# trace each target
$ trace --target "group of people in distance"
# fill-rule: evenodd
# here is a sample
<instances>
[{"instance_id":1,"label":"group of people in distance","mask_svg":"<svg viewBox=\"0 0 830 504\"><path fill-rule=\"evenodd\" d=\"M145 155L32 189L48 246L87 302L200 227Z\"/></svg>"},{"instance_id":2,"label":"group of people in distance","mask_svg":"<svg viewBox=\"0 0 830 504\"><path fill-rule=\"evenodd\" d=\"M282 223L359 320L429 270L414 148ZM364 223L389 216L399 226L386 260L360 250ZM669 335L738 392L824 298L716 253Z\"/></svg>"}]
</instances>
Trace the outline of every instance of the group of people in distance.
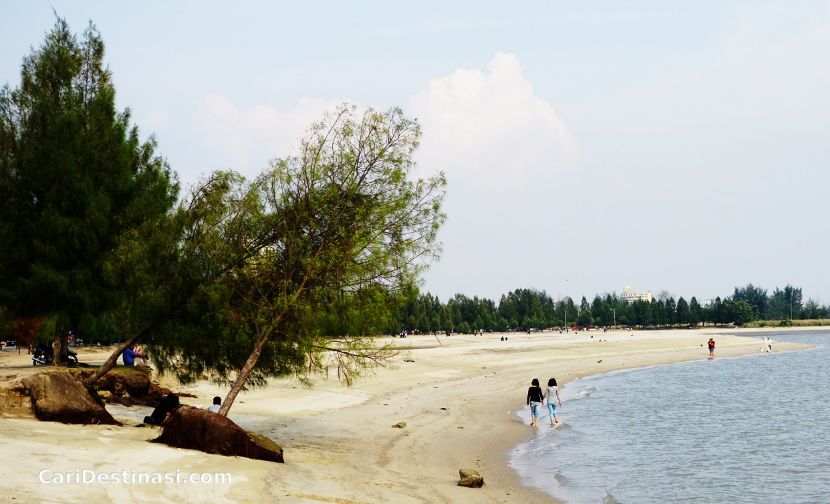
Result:
<instances>
[{"instance_id":1,"label":"group of people in distance","mask_svg":"<svg viewBox=\"0 0 830 504\"><path fill-rule=\"evenodd\" d=\"M559 423L556 414L557 405L561 406L561 400L558 393L557 380L551 377L545 390L541 388L539 380L534 378L528 391L527 396L527 404L530 408L531 414L531 426L538 426L538 420L540 417L540 409L546 402L549 415L551 427Z\"/></svg>"}]
</instances>

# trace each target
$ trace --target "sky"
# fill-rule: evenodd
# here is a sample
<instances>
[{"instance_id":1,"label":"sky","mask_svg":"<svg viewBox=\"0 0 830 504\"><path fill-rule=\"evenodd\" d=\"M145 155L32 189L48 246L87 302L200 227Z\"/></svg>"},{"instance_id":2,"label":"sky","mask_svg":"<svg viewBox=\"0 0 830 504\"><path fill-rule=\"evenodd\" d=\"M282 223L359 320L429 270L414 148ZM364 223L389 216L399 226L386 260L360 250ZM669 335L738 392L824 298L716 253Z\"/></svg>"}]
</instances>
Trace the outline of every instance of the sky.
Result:
<instances>
[{"instance_id":1,"label":"sky","mask_svg":"<svg viewBox=\"0 0 830 504\"><path fill-rule=\"evenodd\" d=\"M102 34L121 109L129 107L143 135L155 135L159 151L178 174L184 190L215 169L233 169L253 178L273 159L291 155L308 125L344 101L381 109L398 106L421 123L424 136L416 155L418 177L444 171L448 180L442 257L424 275L422 288L445 300L456 293L494 298L517 288L543 289L555 298L621 291L624 286L706 300L751 282L771 290L789 283L803 288L806 297L830 304L828 264L830 236L830 1L707 1L369 2L101 2L4 1L0 36L0 83L18 85L21 59L41 43L57 12L80 34L91 20Z\"/></svg>"}]
</instances>

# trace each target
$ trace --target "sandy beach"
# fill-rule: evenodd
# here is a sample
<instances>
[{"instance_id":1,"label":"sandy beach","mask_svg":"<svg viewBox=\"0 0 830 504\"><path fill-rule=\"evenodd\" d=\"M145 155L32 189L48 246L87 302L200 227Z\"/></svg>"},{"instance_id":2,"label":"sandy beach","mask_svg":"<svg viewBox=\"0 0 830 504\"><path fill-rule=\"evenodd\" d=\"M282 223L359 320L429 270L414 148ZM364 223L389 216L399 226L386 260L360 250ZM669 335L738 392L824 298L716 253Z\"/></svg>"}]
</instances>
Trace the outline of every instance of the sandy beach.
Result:
<instances>
[{"instance_id":1,"label":"sandy beach","mask_svg":"<svg viewBox=\"0 0 830 504\"><path fill-rule=\"evenodd\" d=\"M712 335L717 341L717 358L760 352L761 336L742 336L740 330L706 329L699 330L511 333L504 342L499 334L439 336L421 335L386 340L400 350L391 368L379 369L347 388L335 379L317 379L310 389L291 379L274 380L266 387L241 394L229 416L245 428L267 435L285 449L285 464L205 454L146 442L159 434L157 428L136 426L150 408L109 406L111 413L126 424L122 427L67 425L3 416L0 423L3 440L1 502L251 502L264 500L291 503L438 503L555 502L551 497L521 485L518 476L506 465L510 448L533 433L515 412L524 407L525 393L532 377L545 380L553 375L564 388L584 376L621 369L708 358L705 343ZM122 479L138 478L139 473L196 474L213 482L168 484L151 482L59 483L57 474L94 474L119 473ZM182 402L206 407L214 395L224 396L226 390L205 382L183 387L161 376L162 385L197 395ZM8 381L32 371L28 356L7 349L0 354L0 377ZM487 483L480 489L456 487L459 468L477 468ZM80 350L81 361L101 362L105 355L101 350ZM805 345L775 342L774 352L799 349ZM229 474L231 480L216 482L216 474ZM569 405L565 402L559 414L566 419ZM405 421L405 428L392 427Z\"/></svg>"}]
</instances>

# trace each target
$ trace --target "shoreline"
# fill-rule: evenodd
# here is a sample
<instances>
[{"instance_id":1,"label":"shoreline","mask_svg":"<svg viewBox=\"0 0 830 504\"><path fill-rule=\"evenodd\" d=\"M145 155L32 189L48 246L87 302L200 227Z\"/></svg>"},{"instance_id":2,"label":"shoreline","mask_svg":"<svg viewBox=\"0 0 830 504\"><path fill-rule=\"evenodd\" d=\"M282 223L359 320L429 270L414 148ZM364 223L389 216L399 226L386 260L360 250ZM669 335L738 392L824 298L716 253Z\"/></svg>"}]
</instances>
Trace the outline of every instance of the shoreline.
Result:
<instances>
[{"instance_id":1,"label":"shoreline","mask_svg":"<svg viewBox=\"0 0 830 504\"><path fill-rule=\"evenodd\" d=\"M511 450L535 432L514 413L524 405L524 395L531 379L556 377L562 387L592 374L707 358L704 343L713 334L718 342L717 356L727 357L758 353L761 340L746 335L759 330L701 329L691 330L508 334L509 342L499 342L500 334L442 336L440 345L433 336L383 339L400 349L393 369L380 369L346 389L333 378L307 390L292 379L273 380L264 388L241 393L229 416L244 427L270 437L285 448L286 465L179 450L144 442L158 435L157 429L132 427L141 411L130 411L126 427L70 426L32 420L0 420L8 441L6 461L15 461L16 481L0 481L0 489L7 498L53 500L55 488L38 482L34 476L41 467L111 469L122 467L159 471L184 468L190 471L229 471L236 476L232 484L195 486L123 485L75 485L64 495L77 502L98 498L128 501L166 500L234 502L269 497L280 502L316 503L423 502L557 502L552 496L521 483L520 477L508 464ZM198 397L183 399L182 403L204 406L215 395L224 396L224 389L205 382L180 387L165 380L162 384ZM476 468L486 480L483 489L456 487L459 468ZM809 345L776 342L775 351L804 348ZM799 328L775 329L778 334L803 332ZM0 369L6 376L11 370L4 355ZM403 420L407 428L397 429L392 426ZM567 402L559 412L567 417Z\"/></svg>"},{"instance_id":2,"label":"shoreline","mask_svg":"<svg viewBox=\"0 0 830 504\"><path fill-rule=\"evenodd\" d=\"M718 352L715 358L737 358L749 355L765 355L757 349L758 341L755 336L771 334L775 335L822 333L830 332L830 327L823 329L812 327L793 327L791 328L754 328L750 329L726 328L697 329L697 334L709 336L733 336L749 339L740 347L730 347L726 354ZM532 498L539 498L543 502L561 503L557 498L534 487L523 484L519 475L509 464L512 451L519 443L527 442L532 436L535 429L526 424L521 424L522 428L513 432L510 438L502 437L502 455L505 481L510 485L518 485L531 493L522 497L536 503ZM581 379L622 371L636 370L654 366L660 366L705 360L709 359L708 355L678 356L665 355L665 358L657 357L652 360L640 362L636 365L627 366L623 363L619 363L612 368L602 370L597 372L577 373L573 375L563 374L564 378L557 377L557 381L566 385ZM808 345L778 341L773 353L807 350L813 347ZM517 411L515 407L515 400L504 397L504 401L514 404L514 415ZM655 331L640 331L641 334L655 333ZM559 415L565 413L566 409L560 408ZM546 381L539 375L540 381ZM669 330L682 332L684 330Z\"/></svg>"}]
</instances>

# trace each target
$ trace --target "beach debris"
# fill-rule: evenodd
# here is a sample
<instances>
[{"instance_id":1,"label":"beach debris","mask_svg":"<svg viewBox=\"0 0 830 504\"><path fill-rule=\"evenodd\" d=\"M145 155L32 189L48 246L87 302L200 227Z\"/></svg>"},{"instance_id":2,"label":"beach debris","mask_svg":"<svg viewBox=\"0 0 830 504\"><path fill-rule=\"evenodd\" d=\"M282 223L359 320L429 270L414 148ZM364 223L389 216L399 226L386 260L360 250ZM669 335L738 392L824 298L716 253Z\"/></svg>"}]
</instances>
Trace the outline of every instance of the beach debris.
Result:
<instances>
[{"instance_id":1,"label":"beach debris","mask_svg":"<svg viewBox=\"0 0 830 504\"><path fill-rule=\"evenodd\" d=\"M246 431L224 415L188 406L181 406L171 413L171 418L164 424L162 434L152 441L175 447L199 450L208 453L229 456L239 456L254 459L284 463L283 449L275 442L261 435Z\"/></svg>"},{"instance_id":2,"label":"beach debris","mask_svg":"<svg viewBox=\"0 0 830 504\"><path fill-rule=\"evenodd\" d=\"M448 410L448 408L446 407L442 407L439 409L444 410Z\"/></svg>"},{"instance_id":3,"label":"beach debris","mask_svg":"<svg viewBox=\"0 0 830 504\"><path fill-rule=\"evenodd\" d=\"M404 362L409 362L413 363L416 362L412 359L407 359L409 358L405 359L404 358Z\"/></svg>"},{"instance_id":4,"label":"beach debris","mask_svg":"<svg viewBox=\"0 0 830 504\"><path fill-rule=\"evenodd\" d=\"M459 469L460 478L457 485L460 486L472 488L480 488L484 485L484 481L483 477L479 473L479 472L473 469Z\"/></svg>"},{"instance_id":5,"label":"beach debris","mask_svg":"<svg viewBox=\"0 0 830 504\"><path fill-rule=\"evenodd\" d=\"M101 424L120 425L75 377L68 373L60 372L49 372L31 375L22 379L22 384L29 393L33 411L36 417L41 420L75 424Z\"/></svg>"},{"instance_id":6,"label":"beach debris","mask_svg":"<svg viewBox=\"0 0 830 504\"><path fill-rule=\"evenodd\" d=\"M399 422L393 425L394 428L404 429L407 425L406 422L402 422Z\"/></svg>"}]
</instances>

